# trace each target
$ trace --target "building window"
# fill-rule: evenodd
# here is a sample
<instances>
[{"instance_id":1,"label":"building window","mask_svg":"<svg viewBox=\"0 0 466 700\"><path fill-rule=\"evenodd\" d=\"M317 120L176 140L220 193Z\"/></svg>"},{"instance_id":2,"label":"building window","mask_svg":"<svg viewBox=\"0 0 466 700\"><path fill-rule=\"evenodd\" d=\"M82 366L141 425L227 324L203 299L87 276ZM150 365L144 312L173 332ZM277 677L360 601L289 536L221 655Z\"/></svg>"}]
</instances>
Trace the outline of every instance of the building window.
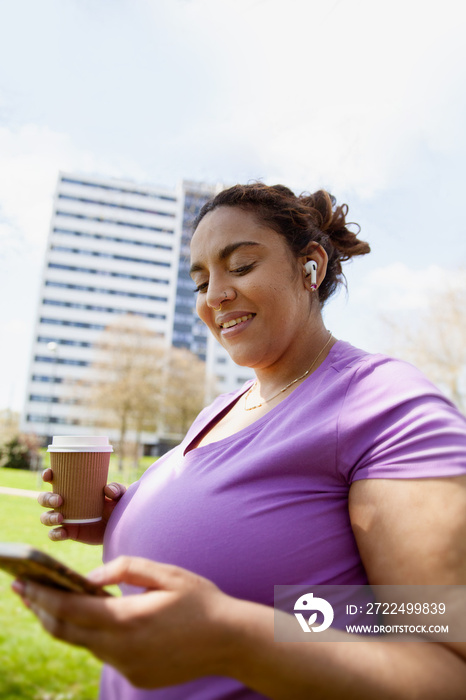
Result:
<instances>
[{"instance_id":1,"label":"building window","mask_svg":"<svg viewBox=\"0 0 466 700\"><path fill-rule=\"evenodd\" d=\"M166 319L166 315L162 314L146 313L130 310L118 309L111 307L106 307L95 305L81 304L72 302L62 301L54 299L43 299L42 304L82 310L118 314L129 314L140 317L164 320Z\"/></svg>"},{"instance_id":2,"label":"building window","mask_svg":"<svg viewBox=\"0 0 466 700\"><path fill-rule=\"evenodd\" d=\"M67 265L55 263L49 263L48 267L52 269L57 269L65 271L81 272L83 273L100 275L105 276L110 276L118 278L129 279L148 282L169 285L169 280L121 273L107 271Z\"/></svg>"},{"instance_id":3,"label":"building window","mask_svg":"<svg viewBox=\"0 0 466 700\"><path fill-rule=\"evenodd\" d=\"M33 358L35 362L41 362L73 366L77 366L86 367L92 364L86 361L73 359L69 358L65 358L46 356L41 356L37 355Z\"/></svg>"},{"instance_id":4,"label":"building window","mask_svg":"<svg viewBox=\"0 0 466 700\"><path fill-rule=\"evenodd\" d=\"M58 417L41 415L27 414L27 422L38 423L50 423L66 425L78 425L80 424L79 420L75 419L69 419Z\"/></svg>"},{"instance_id":5,"label":"building window","mask_svg":"<svg viewBox=\"0 0 466 700\"><path fill-rule=\"evenodd\" d=\"M54 325L65 326L102 331L105 329L105 325L80 322L76 322L60 319L40 317L40 324L50 324Z\"/></svg>"},{"instance_id":6,"label":"building window","mask_svg":"<svg viewBox=\"0 0 466 700\"><path fill-rule=\"evenodd\" d=\"M106 223L126 227L158 232L173 234L173 229L137 224L133 222L123 221L107 218L86 216L82 214L76 214L60 211L56 211L55 216L89 221L101 223Z\"/></svg>"},{"instance_id":7,"label":"building window","mask_svg":"<svg viewBox=\"0 0 466 700\"><path fill-rule=\"evenodd\" d=\"M53 403L59 403L59 399L56 397L37 395L32 394L30 395L29 396L29 401L32 402Z\"/></svg>"},{"instance_id":8,"label":"building window","mask_svg":"<svg viewBox=\"0 0 466 700\"><path fill-rule=\"evenodd\" d=\"M74 340L39 336L37 339L37 343L49 343L51 342L62 345L78 347L93 347L93 344L89 342L79 341Z\"/></svg>"},{"instance_id":9,"label":"building window","mask_svg":"<svg viewBox=\"0 0 466 700\"><path fill-rule=\"evenodd\" d=\"M62 378L58 377L54 377L43 375L33 375L32 377L32 381L35 382L56 383L62 383Z\"/></svg>"},{"instance_id":10,"label":"building window","mask_svg":"<svg viewBox=\"0 0 466 700\"><path fill-rule=\"evenodd\" d=\"M162 296L157 296L123 291L104 288L81 285L77 285L66 283L47 281L45 286L57 288L68 289L87 292L132 298L143 299L154 301L167 302L169 298Z\"/></svg>"},{"instance_id":11,"label":"building window","mask_svg":"<svg viewBox=\"0 0 466 700\"><path fill-rule=\"evenodd\" d=\"M154 243L131 239L122 238L99 234L64 229L58 228L54 228L52 232L64 235L107 241L139 246L170 251L174 248L172 246Z\"/></svg>"},{"instance_id":12,"label":"building window","mask_svg":"<svg viewBox=\"0 0 466 700\"><path fill-rule=\"evenodd\" d=\"M145 209L128 205L98 200L88 199L69 195L59 194L58 198L63 200L76 201L81 203L114 208L122 210L131 211L160 216L174 217L176 215L172 212L158 211L149 209Z\"/></svg>"},{"instance_id":13,"label":"building window","mask_svg":"<svg viewBox=\"0 0 466 700\"><path fill-rule=\"evenodd\" d=\"M184 323L184 317L179 318L178 319L176 314L175 316L176 330L179 332L189 332L190 338L192 338L191 329L191 325L189 322L189 316L186 323L185 321Z\"/></svg>"},{"instance_id":14,"label":"building window","mask_svg":"<svg viewBox=\"0 0 466 700\"><path fill-rule=\"evenodd\" d=\"M141 264L146 264L169 268L171 266L170 262L162 261L148 260L144 258L133 258L126 256L105 253L98 251L94 251L86 249L75 249L62 246L58 246L52 245L50 250L54 251L98 257Z\"/></svg>"},{"instance_id":15,"label":"building window","mask_svg":"<svg viewBox=\"0 0 466 700\"><path fill-rule=\"evenodd\" d=\"M192 336L190 332L183 332L176 329L174 329L173 334L173 343L176 347L178 343L187 343L189 348L192 338Z\"/></svg>"},{"instance_id":16,"label":"building window","mask_svg":"<svg viewBox=\"0 0 466 700\"><path fill-rule=\"evenodd\" d=\"M175 196L164 195L147 192L140 190L129 189L86 181L81 181L64 177L60 179L62 183L71 184L99 189L126 194L141 196L167 201L176 202L177 200Z\"/></svg>"}]
</instances>

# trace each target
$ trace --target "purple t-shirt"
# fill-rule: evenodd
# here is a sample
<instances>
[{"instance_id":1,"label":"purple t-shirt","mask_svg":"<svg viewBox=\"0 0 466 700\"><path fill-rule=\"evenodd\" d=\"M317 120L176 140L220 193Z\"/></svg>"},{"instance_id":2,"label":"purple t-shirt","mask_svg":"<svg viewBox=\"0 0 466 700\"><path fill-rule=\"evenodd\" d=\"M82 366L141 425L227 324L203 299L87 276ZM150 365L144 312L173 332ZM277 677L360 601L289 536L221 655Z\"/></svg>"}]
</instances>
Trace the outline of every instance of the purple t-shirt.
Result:
<instances>
[{"instance_id":1,"label":"purple t-shirt","mask_svg":"<svg viewBox=\"0 0 466 700\"><path fill-rule=\"evenodd\" d=\"M274 585L361 584L368 583L349 520L348 495L352 481L369 478L414 478L462 475L466 473L466 420L419 371L407 363L362 351L338 340L321 366L276 407L237 434L189 451L190 444L215 418L233 404L249 385L234 394L220 396L198 416L181 444L151 466L137 483L133 484L115 509L107 527L104 546L104 561L122 554L139 556L184 567L209 579L227 594L273 606ZM101 700L242 700L263 697L232 679L212 677L165 689L145 691L135 689L113 669L104 668L101 690ZM122 586L123 594L134 592L133 588Z\"/></svg>"}]
</instances>

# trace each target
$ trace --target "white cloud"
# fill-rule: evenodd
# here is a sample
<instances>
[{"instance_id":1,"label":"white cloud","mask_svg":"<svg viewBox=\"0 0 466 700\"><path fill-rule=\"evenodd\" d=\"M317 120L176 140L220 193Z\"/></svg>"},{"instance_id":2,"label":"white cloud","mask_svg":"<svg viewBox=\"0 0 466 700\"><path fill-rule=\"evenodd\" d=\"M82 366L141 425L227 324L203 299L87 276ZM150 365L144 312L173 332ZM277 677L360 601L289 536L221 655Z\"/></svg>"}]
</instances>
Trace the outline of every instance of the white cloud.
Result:
<instances>
[{"instance_id":1,"label":"white cloud","mask_svg":"<svg viewBox=\"0 0 466 700\"><path fill-rule=\"evenodd\" d=\"M135 174L135 179L144 180L143 173L130 163L108 162L88 151L82 151L74 144L69 136L38 125L30 124L17 129L0 128L0 296L2 300L0 327L0 407L7 406L19 410L24 397L29 347L31 343L43 251L49 229L53 195L59 170L102 174L116 176Z\"/></svg>"},{"instance_id":2,"label":"white cloud","mask_svg":"<svg viewBox=\"0 0 466 700\"><path fill-rule=\"evenodd\" d=\"M55 132L47 127L30 124L26 124L17 129L0 127L0 237L4 254L6 249L19 250L26 249L25 244L32 247L34 252L43 245L46 239L52 208L52 200L59 170L83 171L88 173L98 172L113 176L136 171L137 176L142 177L142 171L131 164L105 162L93 153L78 148L67 134Z\"/></svg>"},{"instance_id":3,"label":"white cloud","mask_svg":"<svg viewBox=\"0 0 466 700\"><path fill-rule=\"evenodd\" d=\"M175 136L178 147L195 155L205 171L229 171L231 164L242 160L250 177L266 175L268 180L280 180L297 187L317 182L337 191L350 190L366 198L389 187L393 182L413 176L405 172L420 146L446 153L464 152L463 124L466 117L466 105L458 97L458 85L463 83L466 54L459 19L463 9L460 1L448 0L444 3L421 0L375 3L371 0L359 0L322 3L315 0L293 0L285 6L278 0L257 1L247 0L194 0L173 5L173 15L179 23L176 36L186 38L186 48L211 57L212 70L217 69L216 95L221 94L224 115L202 113L199 120L190 123ZM160 22L160 3L152 4L155 19ZM203 77L199 76L199 98L202 102ZM169 11L166 1L162 6Z\"/></svg>"},{"instance_id":4,"label":"white cloud","mask_svg":"<svg viewBox=\"0 0 466 700\"><path fill-rule=\"evenodd\" d=\"M365 275L358 284L353 283L352 298L355 303L371 307L374 313L400 311L419 311L426 308L438 292L450 286L457 287L466 287L466 278L463 270L450 270L434 265L421 269L412 269L402 262L396 262L387 266L375 268Z\"/></svg>"},{"instance_id":5,"label":"white cloud","mask_svg":"<svg viewBox=\"0 0 466 700\"><path fill-rule=\"evenodd\" d=\"M0 384L0 408L10 408L18 411L24 399L26 380L26 372L24 371L27 366L30 341L30 325L22 319L14 319L0 324L1 350L1 366L2 380Z\"/></svg>"},{"instance_id":6,"label":"white cloud","mask_svg":"<svg viewBox=\"0 0 466 700\"><path fill-rule=\"evenodd\" d=\"M466 117L464 82L466 46L460 19L464 10L462 0L396 0L377 2L373 0L221 0L122 0L112 5L111 17L94 3L73 4L73 12L56 14L61 40L77 47L56 64L55 48L45 60L35 40L54 48L53 27L46 15L30 35L20 72L14 60L0 97L9 96L3 114L32 114L43 123L0 128L0 293L17 304L2 311L1 333L22 343L19 329L5 324L15 317L32 318L31 301L36 299L42 248L46 240L57 177L59 170L125 177L171 185L180 177L231 182L260 177L269 182L282 181L297 190L321 185L352 203L397 188L407 196L390 201L413 208L413 216L371 213L368 239L383 246L378 260L395 261L399 253L385 242L396 223L399 246L404 235L404 261L368 272L362 261L348 272L350 302L341 297L330 304L331 328L354 343L369 346L374 334L371 324L378 311L417 309L452 275L436 265L414 270L409 258L423 265L417 254L435 243L446 222L452 232L447 241L459 257L460 246L452 243L454 235L461 235L461 216L454 220L452 200L425 196L437 187L450 190L458 184L465 153L464 124ZM451 166L428 190L421 182L432 153L451 154ZM88 60L79 52L82 36L78 28L90 26ZM10 354L0 365L8 386ZM32 81L29 63L33 56L40 79ZM25 257L29 260L27 275L17 273ZM401 223L414 232L409 240Z\"/></svg>"},{"instance_id":7,"label":"white cloud","mask_svg":"<svg viewBox=\"0 0 466 700\"><path fill-rule=\"evenodd\" d=\"M417 269L399 261L388 265L371 269L365 274L360 274L360 265L346 267L346 275L348 280L349 294L339 293L324 309L325 322L335 335L372 352L386 352L390 344L390 327L383 319L395 318L407 324L415 322L435 296L448 288L466 289L466 275L463 269L451 270L435 265Z\"/></svg>"}]
</instances>

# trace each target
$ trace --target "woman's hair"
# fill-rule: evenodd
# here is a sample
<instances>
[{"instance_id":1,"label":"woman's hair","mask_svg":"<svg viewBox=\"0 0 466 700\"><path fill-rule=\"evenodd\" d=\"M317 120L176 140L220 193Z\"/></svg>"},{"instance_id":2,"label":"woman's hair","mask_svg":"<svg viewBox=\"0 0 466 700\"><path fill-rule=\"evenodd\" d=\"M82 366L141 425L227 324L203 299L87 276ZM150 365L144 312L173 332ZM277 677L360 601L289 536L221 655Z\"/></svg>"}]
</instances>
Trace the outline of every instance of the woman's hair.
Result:
<instances>
[{"instance_id":1,"label":"woman's hair","mask_svg":"<svg viewBox=\"0 0 466 700\"><path fill-rule=\"evenodd\" d=\"M260 182L244 185L236 185L222 191L202 207L194 223L194 231L205 215L222 206L237 207L253 213L259 222L265 224L285 238L291 251L298 257L304 254L310 243L314 242L323 247L328 256L328 265L326 275L319 288L319 300L322 305L333 294L339 283L345 282L341 263L359 255L364 255L370 252L370 246L358 238L359 226L356 233L350 230L346 221L349 206L345 204L337 206L335 198L323 189L312 194L304 193L297 196L288 188L282 185L268 186Z\"/></svg>"}]
</instances>

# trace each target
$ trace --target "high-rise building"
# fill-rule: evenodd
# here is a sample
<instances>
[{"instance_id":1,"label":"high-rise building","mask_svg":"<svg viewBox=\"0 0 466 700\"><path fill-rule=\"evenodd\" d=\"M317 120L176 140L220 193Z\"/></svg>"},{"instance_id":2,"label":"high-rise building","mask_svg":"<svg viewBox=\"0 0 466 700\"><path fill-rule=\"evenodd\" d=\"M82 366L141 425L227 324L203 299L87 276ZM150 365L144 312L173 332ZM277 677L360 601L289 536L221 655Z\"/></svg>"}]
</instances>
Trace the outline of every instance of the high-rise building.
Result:
<instances>
[{"instance_id":1,"label":"high-rise building","mask_svg":"<svg viewBox=\"0 0 466 700\"><path fill-rule=\"evenodd\" d=\"M93 360L93 349L102 331L122 314L141 316L147 325L168 345L188 348L204 361L209 372L217 377L218 393L234 390L253 375L250 370L236 366L217 342L208 342L206 326L196 316L192 281L189 275L189 245L193 221L202 205L215 194L216 187L184 181L174 190L119 180L60 173L55 198L45 258L31 357L26 399L22 416L21 429L45 437L54 434L85 434L93 426L86 426L86 407L74 400L70 387L83 381Z\"/></svg>"}]
</instances>

